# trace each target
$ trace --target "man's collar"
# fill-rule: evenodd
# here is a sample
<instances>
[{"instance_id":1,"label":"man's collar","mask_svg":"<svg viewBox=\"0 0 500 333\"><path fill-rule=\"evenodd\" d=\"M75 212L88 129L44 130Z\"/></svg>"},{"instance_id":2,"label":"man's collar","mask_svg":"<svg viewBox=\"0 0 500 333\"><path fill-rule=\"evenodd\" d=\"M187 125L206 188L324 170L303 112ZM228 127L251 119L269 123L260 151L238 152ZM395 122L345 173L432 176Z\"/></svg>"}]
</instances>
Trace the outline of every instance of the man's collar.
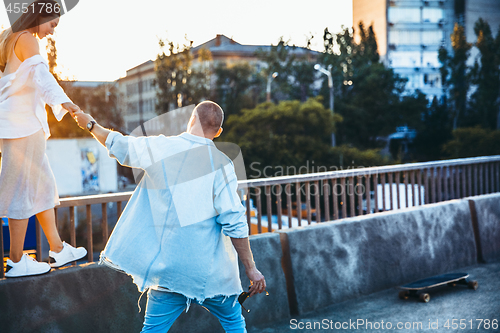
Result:
<instances>
[{"instance_id":1,"label":"man's collar","mask_svg":"<svg viewBox=\"0 0 500 333\"><path fill-rule=\"evenodd\" d=\"M204 144L212 145L215 146L212 140L208 139L209 138L202 137L188 133L189 132L183 132L180 136L184 138L185 139L199 143Z\"/></svg>"}]
</instances>

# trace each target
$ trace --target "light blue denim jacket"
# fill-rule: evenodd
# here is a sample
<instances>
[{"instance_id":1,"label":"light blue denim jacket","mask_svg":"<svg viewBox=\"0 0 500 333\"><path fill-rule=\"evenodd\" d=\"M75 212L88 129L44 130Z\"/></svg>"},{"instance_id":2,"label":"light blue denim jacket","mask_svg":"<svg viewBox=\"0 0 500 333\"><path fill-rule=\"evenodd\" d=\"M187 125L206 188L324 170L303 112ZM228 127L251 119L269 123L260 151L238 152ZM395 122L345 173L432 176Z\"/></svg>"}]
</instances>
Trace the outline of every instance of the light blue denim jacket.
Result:
<instances>
[{"instance_id":1,"label":"light blue denim jacket","mask_svg":"<svg viewBox=\"0 0 500 333\"><path fill-rule=\"evenodd\" d=\"M237 179L232 161L215 147L211 140L187 133L175 136L130 137L113 132L108 135L106 146L110 156L116 158L121 165L144 169L144 175L131 197L115 227L101 256L100 263L120 270L130 275L140 291L150 288L163 287L200 302L218 295L231 296L243 292L239 275L237 254L229 238L248 238L248 227L245 216L245 210L237 193Z\"/></svg>"}]
</instances>

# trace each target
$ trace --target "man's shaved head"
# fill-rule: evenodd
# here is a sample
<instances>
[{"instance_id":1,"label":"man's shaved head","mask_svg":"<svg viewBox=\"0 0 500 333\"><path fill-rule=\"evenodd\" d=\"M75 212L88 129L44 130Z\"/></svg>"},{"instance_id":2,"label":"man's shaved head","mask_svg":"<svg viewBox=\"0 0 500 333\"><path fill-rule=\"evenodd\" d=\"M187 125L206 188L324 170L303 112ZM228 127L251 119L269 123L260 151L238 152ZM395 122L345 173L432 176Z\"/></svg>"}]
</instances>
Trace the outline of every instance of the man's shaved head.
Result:
<instances>
[{"instance_id":1,"label":"man's shaved head","mask_svg":"<svg viewBox=\"0 0 500 333\"><path fill-rule=\"evenodd\" d=\"M222 125L224 114L222 109L219 105L214 102L210 101L205 101L198 104L193 111L193 114L196 114L199 120L204 133L215 134L219 129Z\"/></svg>"}]
</instances>

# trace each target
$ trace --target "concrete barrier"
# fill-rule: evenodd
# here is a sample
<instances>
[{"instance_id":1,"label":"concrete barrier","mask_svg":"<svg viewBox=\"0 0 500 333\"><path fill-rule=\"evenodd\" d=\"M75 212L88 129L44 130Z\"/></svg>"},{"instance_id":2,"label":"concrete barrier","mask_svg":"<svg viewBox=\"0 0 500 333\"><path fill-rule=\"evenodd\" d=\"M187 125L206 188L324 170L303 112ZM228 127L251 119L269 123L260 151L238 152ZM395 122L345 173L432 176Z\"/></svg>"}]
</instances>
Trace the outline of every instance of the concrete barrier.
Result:
<instances>
[{"instance_id":1,"label":"concrete barrier","mask_svg":"<svg viewBox=\"0 0 500 333\"><path fill-rule=\"evenodd\" d=\"M281 232L289 247L290 258L288 263L291 267L286 268L291 310L293 314L302 314L326 306L352 298L402 284L425 277L446 272L476 263L476 250L468 202L464 200L455 200L444 203L435 204L398 211L352 218L337 222L322 223L317 225L287 230Z\"/></svg>"},{"instance_id":2,"label":"concrete barrier","mask_svg":"<svg viewBox=\"0 0 500 333\"><path fill-rule=\"evenodd\" d=\"M1 332L9 333L40 332L138 332L142 329L142 317L138 310L137 301L140 294L130 278L126 275L95 264L89 264L76 267L70 267L58 270L42 276L0 280L0 324ZM142 307L146 304L144 297Z\"/></svg>"},{"instance_id":3,"label":"concrete barrier","mask_svg":"<svg viewBox=\"0 0 500 333\"><path fill-rule=\"evenodd\" d=\"M74 333L103 332L139 332L142 328L147 296L141 298L141 313L139 313L138 302L140 295L130 276L93 263L54 271L46 275L28 278L8 279L0 280L0 324L1 332L70 332ZM270 296L258 295L247 300L244 305L252 312L244 314L248 326L265 323L290 317L287 298L285 278L281 266L282 250L278 233L250 236L250 242L258 268L267 278ZM224 332L216 317L209 313L199 305L193 302L188 312L181 314L169 332ZM243 287L248 286L249 281L240 262L240 270Z\"/></svg>"},{"instance_id":4,"label":"concrete barrier","mask_svg":"<svg viewBox=\"0 0 500 333\"><path fill-rule=\"evenodd\" d=\"M491 194L468 198L472 215L472 221L475 228L477 236L476 240L478 247L478 261L490 262L500 260L500 193Z\"/></svg>"}]
</instances>

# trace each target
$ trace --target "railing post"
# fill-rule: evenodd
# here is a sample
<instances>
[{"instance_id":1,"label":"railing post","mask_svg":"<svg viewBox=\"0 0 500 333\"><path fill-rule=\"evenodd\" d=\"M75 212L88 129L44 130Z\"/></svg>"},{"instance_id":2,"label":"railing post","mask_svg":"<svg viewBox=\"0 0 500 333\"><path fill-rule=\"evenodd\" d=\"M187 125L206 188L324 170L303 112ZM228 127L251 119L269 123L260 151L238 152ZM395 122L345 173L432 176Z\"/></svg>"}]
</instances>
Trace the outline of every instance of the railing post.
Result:
<instances>
[{"instance_id":1,"label":"railing post","mask_svg":"<svg viewBox=\"0 0 500 333\"><path fill-rule=\"evenodd\" d=\"M437 193L438 197L437 202L441 202L442 200L442 167L438 167L437 172Z\"/></svg>"},{"instance_id":2,"label":"railing post","mask_svg":"<svg viewBox=\"0 0 500 333\"><path fill-rule=\"evenodd\" d=\"M282 228L282 196L281 198L282 193L282 189L281 184L278 184L274 186L278 188L278 192L277 190L276 195L277 201L276 199L277 207L277 215L278 229L281 230Z\"/></svg>"},{"instance_id":3,"label":"railing post","mask_svg":"<svg viewBox=\"0 0 500 333\"><path fill-rule=\"evenodd\" d=\"M385 211L387 210L386 203L386 194L385 187L386 189L385 173L382 173L381 176L382 195L382 203L383 211Z\"/></svg>"},{"instance_id":4,"label":"railing post","mask_svg":"<svg viewBox=\"0 0 500 333\"><path fill-rule=\"evenodd\" d=\"M481 195L484 194L484 188L483 184L484 180L484 165L485 164L481 163L478 165L479 171L479 193L477 194Z\"/></svg>"},{"instance_id":5,"label":"railing post","mask_svg":"<svg viewBox=\"0 0 500 333\"><path fill-rule=\"evenodd\" d=\"M297 182L296 185L296 207L298 223L298 226L301 226L302 214L301 192L301 187L300 182Z\"/></svg>"},{"instance_id":6,"label":"railing post","mask_svg":"<svg viewBox=\"0 0 500 333\"><path fill-rule=\"evenodd\" d=\"M375 213L379 212L378 197L378 173L375 173L373 179L374 203L374 211Z\"/></svg>"},{"instance_id":7,"label":"railing post","mask_svg":"<svg viewBox=\"0 0 500 333\"><path fill-rule=\"evenodd\" d=\"M86 219L87 227L87 245L88 259L88 263L93 262L93 244L92 223L92 218L91 205L86 205L86 215L87 221Z\"/></svg>"},{"instance_id":8,"label":"railing post","mask_svg":"<svg viewBox=\"0 0 500 333\"><path fill-rule=\"evenodd\" d=\"M311 203L310 200L310 184L307 180L305 183L306 189L306 203L307 215L307 219L308 225L310 225L312 221Z\"/></svg>"},{"instance_id":9,"label":"railing post","mask_svg":"<svg viewBox=\"0 0 500 333\"><path fill-rule=\"evenodd\" d=\"M335 220L339 219L338 202L337 183L337 179L335 178L333 179L332 180L332 194L333 204L334 220ZM342 190L343 192L343 187Z\"/></svg>"},{"instance_id":10,"label":"railing post","mask_svg":"<svg viewBox=\"0 0 500 333\"><path fill-rule=\"evenodd\" d=\"M261 234L262 232L262 212L261 193L261 187L257 187L256 190L256 194L257 214L257 218L258 222L257 229L258 234Z\"/></svg>"},{"instance_id":11,"label":"railing post","mask_svg":"<svg viewBox=\"0 0 500 333\"><path fill-rule=\"evenodd\" d=\"M362 202L363 192L362 190L360 194L359 187L360 189L363 185L363 183L362 176L356 176L357 182L355 190L355 193L357 197L358 205L358 215L363 215L363 207ZM357 191L356 189L357 187Z\"/></svg>"},{"instance_id":12,"label":"railing post","mask_svg":"<svg viewBox=\"0 0 500 333\"><path fill-rule=\"evenodd\" d=\"M365 182L366 185L365 190L365 194L367 205L367 214L371 214L371 176L369 173L366 175Z\"/></svg>"},{"instance_id":13,"label":"railing post","mask_svg":"<svg viewBox=\"0 0 500 333\"><path fill-rule=\"evenodd\" d=\"M418 200L417 202L419 206L424 204L422 201L422 182L421 177L422 179L422 173L420 169L418 169L417 171L417 175L418 193Z\"/></svg>"},{"instance_id":14,"label":"railing post","mask_svg":"<svg viewBox=\"0 0 500 333\"><path fill-rule=\"evenodd\" d=\"M42 256L42 243L41 230L41 226L38 220L38 218L36 218L36 224L35 222L36 228L36 257L37 261L41 261L43 259Z\"/></svg>"},{"instance_id":15,"label":"railing post","mask_svg":"<svg viewBox=\"0 0 500 333\"><path fill-rule=\"evenodd\" d=\"M450 198L448 199L456 199L455 194L455 187L454 183L456 167L448 167L449 171L450 177L449 175L450 183Z\"/></svg>"},{"instance_id":16,"label":"railing post","mask_svg":"<svg viewBox=\"0 0 500 333\"><path fill-rule=\"evenodd\" d=\"M349 178L349 188L350 194L349 192L350 204L350 217L354 217L355 215L355 208L354 189L354 177L352 176L350 177Z\"/></svg>"},{"instance_id":17,"label":"railing post","mask_svg":"<svg viewBox=\"0 0 500 333\"><path fill-rule=\"evenodd\" d=\"M329 181L328 179L324 179L323 181L322 179L323 187L323 193L325 212L325 221L329 221L331 220L329 202L330 204L329 198L330 186Z\"/></svg>"},{"instance_id":18,"label":"railing post","mask_svg":"<svg viewBox=\"0 0 500 333\"><path fill-rule=\"evenodd\" d=\"M486 194L490 193L489 190L490 177L489 176L489 163L485 163L484 166L485 179L484 184L485 188L484 189L484 194Z\"/></svg>"},{"instance_id":19,"label":"railing post","mask_svg":"<svg viewBox=\"0 0 500 333\"><path fill-rule=\"evenodd\" d=\"M104 248L106 244L109 236L108 229L107 209L107 203L103 203L101 204L102 212L102 228L103 242L103 246Z\"/></svg>"},{"instance_id":20,"label":"railing post","mask_svg":"<svg viewBox=\"0 0 500 333\"><path fill-rule=\"evenodd\" d=\"M393 187L393 173L391 172L389 173L388 174L389 189L390 197L390 210L394 210Z\"/></svg>"},{"instance_id":21,"label":"railing post","mask_svg":"<svg viewBox=\"0 0 500 333\"><path fill-rule=\"evenodd\" d=\"M478 195L478 163L474 164L474 196Z\"/></svg>"},{"instance_id":22,"label":"railing post","mask_svg":"<svg viewBox=\"0 0 500 333\"><path fill-rule=\"evenodd\" d=\"M346 184L346 178L341 178L341 184L342 192L341 196L342 214L342 218L346 218L347 216L347 204L346 199L347 201L346 194L347 189Z\"/></svg>"},{"instance_id":23,"label":"railing post","mask_svg":"<svg viewBox=\"0 0 500 333\"><path fill-rule=\"evenodd\" d=\"M408 184L408 177L409 179L408 171L405 171L404 174L404 181L405 199L405 207L409 207L409 203Z\"/></svg>"},{"instance_id":24,"label":"railing post","mask_svg":"<svg viewBox=\"0 0 500 333\"><path fill-rule=\"evenodd\" d=\"M272 232L272 208L271 191L271 187L268 185L267 184L265 188L266 202L267 208L268 228L268 232Z\"/></svg>"},{"instance_id":25,"label":"railing post","mask_svg":"<svg viewBox=\"0 0 500 333\"><path fill-rule=\"evenodd\" d=\"M248 185L245 191L244 189L245 200L246 212L247 225L249 230L249 235L253 234L252 233L251 228L251 217L250 198L250 188Z\"/></svg>"},{"instance_id":26,"label":"railing post","mask_svg":"<svg viewBox=\"0 0 500 333\"><path fill-rule=\"evenodd\" d=\"M0 217L0 256L2 259L2 264L0 272L0 278L4 278L4 258L5 254L4 252L3 233L3 221Z\"/></svg>"},{"instance_id":27,"label":"railing post","mask_svg":"<svg viewBox=\"0 0 500 333\"><path fill-rule=\"evenodd\" d=\"M400 185L399 187L400 181L400 172L395 172L395 177L396 193L396 197L397 203L395 209L401 209L401 200ZM392 177L392 172L391 175ZM391 186L392 188L392 185Z\"/></svg>"},{"instance_id":28,"label":"railing post","mask_svg":"<svg viewBox=\"0 0 500 333\"><path fill-rule=\"evenodd\" d=\"M315 200L316 218L316 222L319 223L321 222L321 217L320 198L320 192L319 181L315 181L314 183L315 191L316 189L315 196Z\"/></svg>"},{"instance_id":29,"label":"railing post","mask_svg":"<svg viewBox=\"0 0 500 333\"><path fill-rule=\"evenodd\" d=\"M288 227L291 228L292 226L292 201L291 184L289 183L287 184L286 185L285 190L287 201L287 209L288 223Z\"/></svg>"}]
</instances>

